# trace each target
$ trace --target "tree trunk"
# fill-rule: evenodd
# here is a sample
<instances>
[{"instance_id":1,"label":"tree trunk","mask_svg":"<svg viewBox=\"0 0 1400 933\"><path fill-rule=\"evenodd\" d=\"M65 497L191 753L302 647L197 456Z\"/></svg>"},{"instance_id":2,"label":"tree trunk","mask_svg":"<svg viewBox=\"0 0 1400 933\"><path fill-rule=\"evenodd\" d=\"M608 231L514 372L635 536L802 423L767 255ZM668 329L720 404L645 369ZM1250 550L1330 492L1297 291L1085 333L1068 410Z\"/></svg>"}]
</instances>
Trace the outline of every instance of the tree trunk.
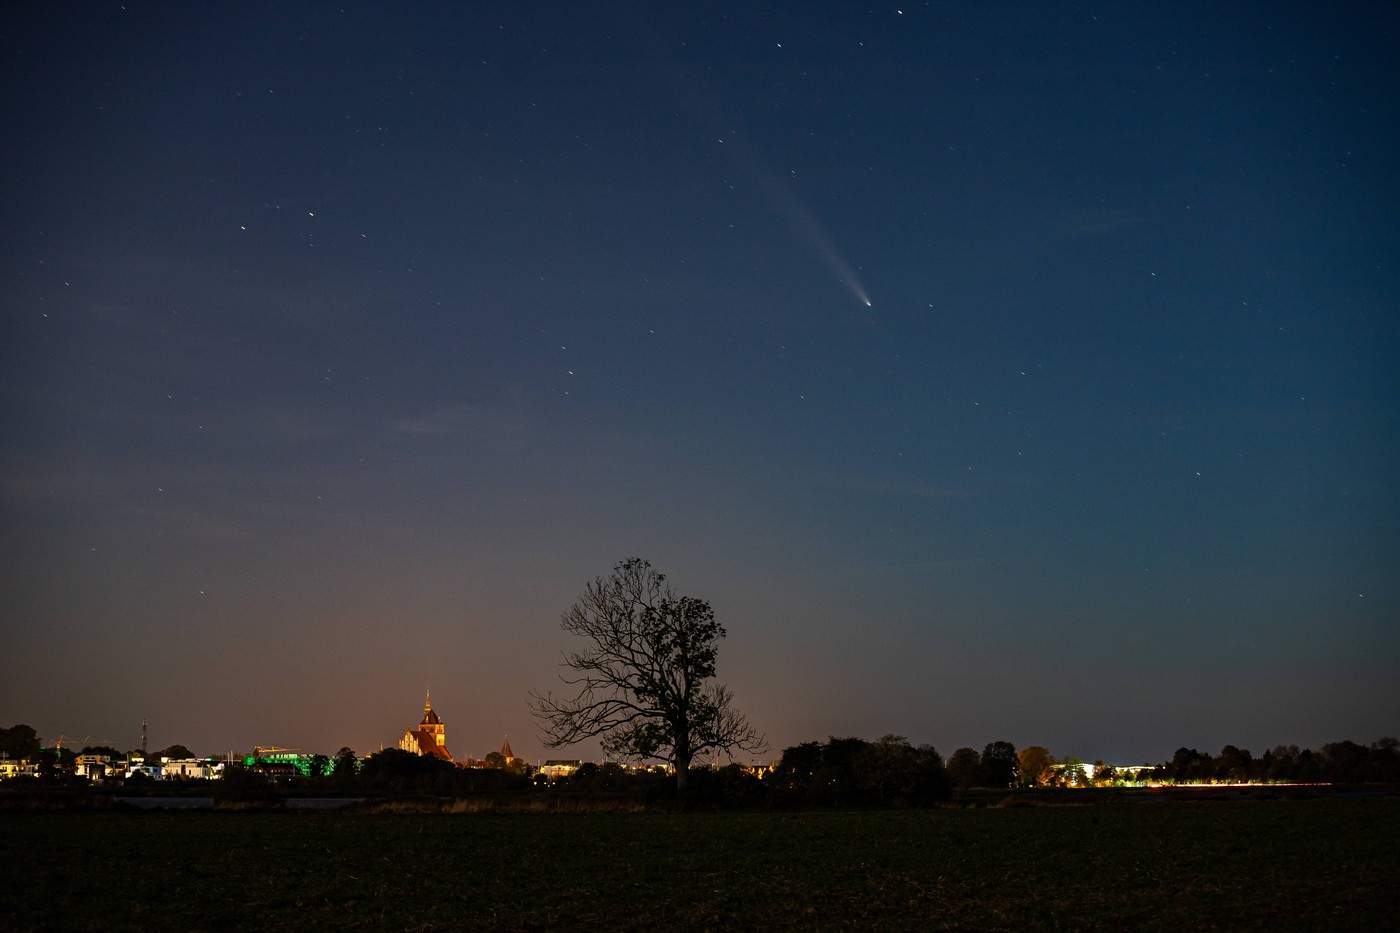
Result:
<instances>
[{"instance_id":1,"label":"tree trunk","mask_svg":"<svg viewBox=\"0 0 1400 933\"><path fill-rule=\"evenodd\" d=\"M674 761L674 765L676 780L677 797L681 799L685 798L690 761L689 756L683 757L677 756Z\"/></svg>"}]
</instances>

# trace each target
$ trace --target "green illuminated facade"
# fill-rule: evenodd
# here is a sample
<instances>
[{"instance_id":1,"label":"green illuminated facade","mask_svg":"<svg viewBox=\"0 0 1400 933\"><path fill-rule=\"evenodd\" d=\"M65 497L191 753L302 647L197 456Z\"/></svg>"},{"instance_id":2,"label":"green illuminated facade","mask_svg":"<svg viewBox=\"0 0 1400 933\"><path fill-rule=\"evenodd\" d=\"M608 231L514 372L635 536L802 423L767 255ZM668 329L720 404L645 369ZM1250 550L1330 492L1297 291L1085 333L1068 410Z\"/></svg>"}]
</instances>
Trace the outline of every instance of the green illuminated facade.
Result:
<instances>
[{"instance_id":1,"label":"green illuminated facade","mask_svg":"<svg viewBox=\"0 0 1400 933\"><path fill-rule=\"evenodd\" d=\"M294 768L303 776L310 776L311 762L313 755L289 752L270 752L259 755L249 755L244 757L244 766L251 768L270 765L277 766L290 766Z\"/></svg>"}]
</instances>

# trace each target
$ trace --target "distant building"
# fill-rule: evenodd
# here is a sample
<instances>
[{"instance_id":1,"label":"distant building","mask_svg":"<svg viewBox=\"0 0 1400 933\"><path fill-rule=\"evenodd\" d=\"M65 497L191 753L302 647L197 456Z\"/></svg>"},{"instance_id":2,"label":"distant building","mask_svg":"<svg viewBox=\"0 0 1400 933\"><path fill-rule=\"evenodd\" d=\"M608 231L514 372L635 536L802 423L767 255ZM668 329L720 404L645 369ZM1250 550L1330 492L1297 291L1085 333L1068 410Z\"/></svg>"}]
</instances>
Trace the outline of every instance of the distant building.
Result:
<instances>
[{"instance_id":1,"label":"distant building","mask_svg":"<svg viewBox=\"0 0 1400 933\"><path fill-rule=\"evenodd\" d=\"M182 780L189 779L210 780L217 776L216 766L198 759L179 759L161 758L161 778L168 780Z\"/></svg>"},{"instance_id":2,"label":"distant building","mask_svg":"<svg viewBox=\"0 0 1400 933\"><path fill-rule=\"evenodd\" d=\"M11 758L6 754L0 752L0 780L8 779L23 776L33 776L36 772L36 765L27 759L19 759Z\"/></svg>"},{"instance_id":3,"label":"distant building","mask_svg":"<svg viewBox=\"0 0 1400 933\"><path fill-rule=\"evenodd\" d=\"M155 780L162 779L162 769L159 763L149 764L143 755L133 754L128 757L124 776L128 779L139 776Z\"/></svg>"},{"instance_id":4,"label":"distant building","mask_svg":"<svg viewBox=\"0 0 1400 933\"><path fill-rule=\"evenodd\" d=\"M1114 773L1121 776L1129 776L1136 779L1144 772L1149 772L1155 769L1156 766L1152 764L1136 764L1134 765L1114 765L1108 766L1113 769Z\"/></svg>"},{"instance_id":5,"label":"distant building","mask_svg":"<svg viewBox=\"0 0 1400 933\"><path fill-rule=\"evenodd\" d=\"M317 756L278 746L254 746L252 754L244 757L244 766L270 777L294 779L297 775L310 777L313 763Z\"/></svg>"},{"instance_id":6,"label":"distant building","mask_svg":"<svg viewBox=\"0 0 1400 933\"><path fill-rule=\"evenodd\" d=\"M582 766L582 760L546 760L537 771L551 781L561 777L566 777L572 774Z\"/></svg>"},{"instance_id":7,"label":"distant building","mask_svg":"<svg viewBox=\"0 0 1400 933\"><path fill-rule=\"evenodd\" d=\"M445 744L445 726L431 705L430 696L425 696L423 717L417 727L406 730L399 742L398 748L418 755L431 756L452 763L453 757Z\"/></svg>"},{"instance_id":8,"label":"distant building","mask_svg":"<svg viewBox=\"0 0 1400 933\"><path fill-rule=\"evenodd\" d=\"M92 781L99 781L105 779L113 769L113 760L111 756L103 754L81 754L76 757L74 763L74 774Z\"/></svg>"},{"instance_id":9,"label":"distant building","mask_svg":"<svg viewBox=\"0 0 1400 933\"><path fill-rule=\"evenodd\" d=\"M1106 765L1105 769L1111 773L1107 775L1096 774L1093 776L1132 782L1142 782L1147 780L1156 766L1149 764L1141 765Z\"/></svg>"},{"instance_id":10,"label":"distant building","mask_svg":"<svg viewBox=\"0 0 1400 933\"><path fill-rule=\"evenodd\" d=\"M513 770L523 769L527 767L527 762L515 756L507 738L503 743L499 751L488 752L483 759L470 758L456 759L455 763L461 768L480 769L496 768L500 769Z\"/></svg>"}]
</instances>

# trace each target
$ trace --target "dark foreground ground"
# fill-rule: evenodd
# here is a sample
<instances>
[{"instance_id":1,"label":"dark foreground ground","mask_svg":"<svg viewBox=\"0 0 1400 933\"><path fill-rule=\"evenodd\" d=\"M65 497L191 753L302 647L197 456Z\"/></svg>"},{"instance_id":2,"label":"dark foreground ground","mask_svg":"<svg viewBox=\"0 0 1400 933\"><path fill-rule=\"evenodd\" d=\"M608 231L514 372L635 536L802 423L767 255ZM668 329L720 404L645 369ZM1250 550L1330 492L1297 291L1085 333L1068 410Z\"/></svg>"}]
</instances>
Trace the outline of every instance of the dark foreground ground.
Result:
<instances>
[{"instance_id":1,"label":"dark foreground ground","mask_svg":"<svg viewBox=\"0 0 1400 933\"><path fill-rule=\"evenodd\" d=\"M777 926L1000 929L1388 929L1400 922L1400 798L1217 801L1213 800L887 812L665 814L577 813L431 815L319 813L0 813L0 929L158 930L243 929L613 929Z\"/></svg>"}]
</instances>

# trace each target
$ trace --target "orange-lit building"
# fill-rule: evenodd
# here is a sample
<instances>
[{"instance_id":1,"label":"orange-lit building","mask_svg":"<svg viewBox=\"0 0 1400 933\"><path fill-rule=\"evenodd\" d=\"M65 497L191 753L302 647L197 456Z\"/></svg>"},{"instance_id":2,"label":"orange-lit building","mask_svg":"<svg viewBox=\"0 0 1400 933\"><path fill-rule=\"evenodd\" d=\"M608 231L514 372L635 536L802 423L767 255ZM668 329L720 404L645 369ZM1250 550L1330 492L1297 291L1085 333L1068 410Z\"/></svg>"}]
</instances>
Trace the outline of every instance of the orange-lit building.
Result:
<instances>
[{"instance_id":1,"label":"orange-lit building","mask_svg":"<svg viewBox=\"0 0 1400 933\"><path fill-rule=\"evenodd\" d=\"M421 755L428 755L450 762L454 759L445 743L445 726L431 705L430 696L425 696L423 718L417 726L406 730L399 742L399 749Z\"/></svg>"},{"instance_id":2,"label":"orange-lit building","mask_svg":"<svg viewBox=\"0 0 1400 933\"><path fill-rule=\"evenodd\" d=\"M740 768L743 772L752 776L760 780L764 780L773 774L777 768L777 762L768 762L766 763L759 763L741 764Z\"/></svg>"},{"instance_id":3,"label":"orange-lit building","mask_svg":"<svg viewBox=\"0 0 1400 933\"><path fill-rule=\"evenodd\" d=\"M582 760L546 760L539 769L537 773L552 781L558 778L570 776L582 766Z\"/></svg>"}]
</instances>

